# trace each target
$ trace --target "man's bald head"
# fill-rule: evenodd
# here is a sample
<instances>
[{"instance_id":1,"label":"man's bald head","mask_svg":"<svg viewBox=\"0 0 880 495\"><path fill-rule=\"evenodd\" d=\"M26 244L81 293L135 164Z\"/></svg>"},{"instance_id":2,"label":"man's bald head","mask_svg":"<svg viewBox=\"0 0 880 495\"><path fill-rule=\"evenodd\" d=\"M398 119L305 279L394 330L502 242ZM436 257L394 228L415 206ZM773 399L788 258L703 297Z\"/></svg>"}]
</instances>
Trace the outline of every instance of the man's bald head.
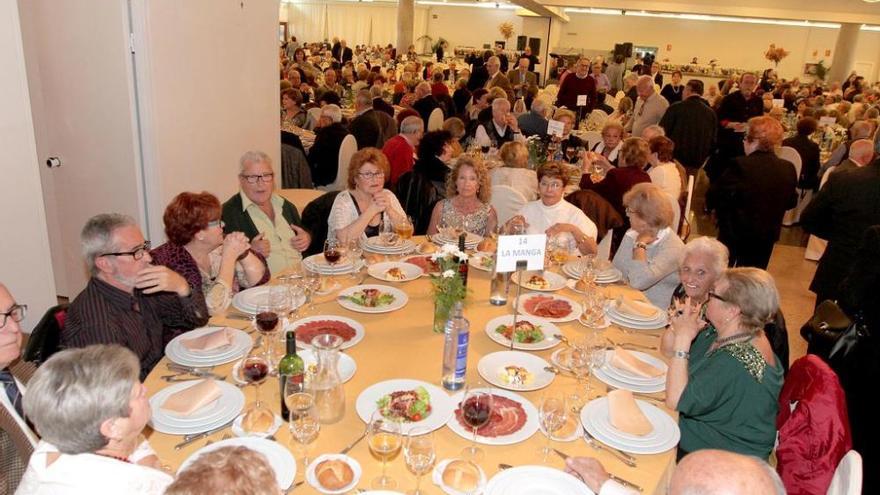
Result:
<instances>
[{"instance_id":1,"label":"man's bald head","mask_svg":"<svg viewBox=\"0 0 880 495\"><path fill-rule=\"evenodd\" d=\"M698 451L688 455L680 461L673 474L669 491L670 495L785 495L785 489L775 471L765 462L757 458L724 451L707 449Z\"/></svg>"},{"instance_id":2,"label":"man's bald head","mask_svg":"<svg viewBox=\"0 0 880 495\"><path fill-rule=\"evenodd\" d=\"M864 166L868 164L872 161L874 153L874 143L868 139L860 139L855 141L854 141L850 147L848 158L860 166Z\"/></svg>"}]
</instances>

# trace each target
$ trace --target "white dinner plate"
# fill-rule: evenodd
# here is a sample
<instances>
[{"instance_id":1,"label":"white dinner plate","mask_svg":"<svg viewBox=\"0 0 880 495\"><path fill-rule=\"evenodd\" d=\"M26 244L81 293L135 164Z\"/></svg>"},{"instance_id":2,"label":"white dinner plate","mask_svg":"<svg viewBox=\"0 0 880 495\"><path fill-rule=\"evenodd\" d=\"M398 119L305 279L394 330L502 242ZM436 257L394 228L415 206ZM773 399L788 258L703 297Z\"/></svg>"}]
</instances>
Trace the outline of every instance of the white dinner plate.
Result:
<instances>
[{"instance_id":1,"label":"white dinner plate","mask_svg":"<svg viewBox=\"0 0 880 495\"><path fill-rule=\"evenodd\" d=\"M668 365L662 360L649 354L643 352L632 350L626 350L637 359L650 365L662 371L662 375L652 378L640 376L629 371L617 367L612 364L612 357L614 354L614 350L607 350L606 355L605 366L603 367L607 374L618 380L639 385L647 385L656 384L659 382L665 382L668 369Z\"/></svg>"},{"instance_id":2,"label":"white dinner plate","mask_svg":"<svg viewBox=\"0 0 880 495\"><path fill-rule=\"evenodd\" d=\"M260 438L244 437L217 441L196 451L181 464L178 473L182 472L200 456L205 453L217 450L224 447L233 447L242 446L263 454L267 459L274 472L279 488L285 490L293 483L297 469L297 464L295 459L287 448L280 443Z\"/></svg>"},{"instance_id":3,"label":"white dinner plate","mask_svg":"<svg viewBox=\"0 0 880 495\"><path fill-rule=\"evenodd\" d=\"M305 477L308 484L321 493L328 495L340 495L350 491L357 485L362 475L362 469L358 461L353 458L343 454L322 454L313 460L306 469ZM322 487L318 481L315 472L318 465L326 460L338 460L346 462L352 470L353 474L352 481L340 490L328 490Z\"/></svg>"},{"instance_id":4,"label":"white dinner plate","mask_svg":"<svg viewBox=\"0 0 880 495\"><path fill-rule=\"evenodd\" d=\"M661 392L665 390L666 383L665 379L652 384L636 384L631 382L619 380L607 372L607 368L604 366L601 368L596 369L592 372L596 378L608 385L615 388L624 389L640 393L654 393Z\"/></svg>"},{"instance_id":5,"label":"white dinner plate","mask_svg":"<svg viewBox=\"0 0 880 495\"><path fill-rule=\"evenodd\" d=\"M499 471L495 476L490 479L482 495L594 495L592 491L581 481L574 476L559 469L542 466L525 465Z\"/></svg>"},{"instance_id":6,"label":"white dinner plate","mask_svg":"<svg viewBox=\"0 0 880 495\"><path fill-rule=\"evenodd\" d=\"M399 240L392 245L385 244L379 236L374 236L361 241L361 245L365 251L380 254L401 254L410 252L416 248L415 242L409 239L405 240Z\"/></svg>"},{"instance_id":7,"label":"white dinner plate","mask_svg":"<svg viewBox=\"0 0 880 495\"><path fill-rule=\"evenodd\" d=\"M516 321L527 321L539 328L543 335L543 339L538 342L532 343L514 343L514 349L533 351L549 349L559 344L559 340L554 336L562 333L561 330L554 324L544 319L525 315L519 315ZM507 348L510 348L510 340L500 333L496 332L497 328L502 325L513 325L513 315L503 315L490 320L485 327L485 331L491 339Z\"/></svg>"},{"instance_id":8,"label":"white dinner plate","mask_svg":"<svg viewBox=\"0 0 880 495\"><path fill-rule=\"evenodd\" d=\"M459 239L447 233L439 233L431 238L432 242L439 245L450 244L458 246ZM465 248L470 250L473 249L482 241L483 237L473 233L468 232L465 238Z\"/></svg>"},{"instance_id":9,"label":"white dinner plate","mask_svg":"<svg viewBox=\"0 0 880 495\"><path fill-rule=\"evenodd\" d=\"M494 254L488 253L473 253L468 258L468 263L471 268L482 271L492 272L494 268L494 261L495 257Z\"/></svg>"},{"instance_id":10,"label":"white dinner plate","mask_svg":"<svg viewBox=\"0 0 880 495\"><path fill-rule=\"evenodd\" d=\"M526 289L544 292L550 292L559 290L565 287L566 282L566 278L556 273L548 271L527 271L525 272L517 272L511 277L514 282ZM546 281L547 285L545 286L533 284L529 282L532 276L540 276Z\"/></svg>"},{"instance_id":11,"label":"white dinner plate","mask_svg":"<svg viewBox=\"0 0 880 495\"><path fill-rule=\"evenodd\" d=\"M363 313L385 313L395 311L404 307L408 301L408 296L401 290L385 285L369 284L350 287L340 292L336 299L339 305L346 309L356 312ZM376 289L385 294L391 294L395 299L390 303L374 307L370 307L362 306L347 298L356 293L366 289Z\"/></svg>"},{"instance_id":12,"label":"white dinner plate","mask_svg":"<svg viewBox=\"0 0 880 495\"><path fill-rule=\"evenodd\" d=\"M522 442L531 437L539 428L539 412L533 404L522 396L514 392L500 389L493 388L491 389L480 389L490 392L494 395L509 399L520 404L526 416L524 425L518 430L508 435L493 437L487 437L477 434L476 439L477 443L485 445L510 445ZM454 412L447 425L453 432L469 441L473 440L473 429L460 423ZM464 398L464 390L451 397L456 409Z\"/></svg>"},{"instance_id":13,"label":"white dinner plate","mask_svg":"<svg viewBox=\"0 0 880 495\"><path fill-rule=\"evenodd\" d=\"M227 346L207 351L190 351L181 344L182 340L200 337L205 334L220 330L225 327L204 327L189 331L174 338L165 346L165 353L170 360L178 364L186 366L203 367L214 366L236 360L249 351L252 346L252 338L244 331L229 327L232 343Z\"/></svg>"},{"instance_id":14,"label":"white dinner plate","mask_svg":"<svg viewBox=\"0 0 880 495\"><path fill-rule=\"evenodd\" d=\"M293 321L284 330L290 329L295 331L304 325L312 322L323 321L332 321L344 323L354 329L355 333L354 337L345 342L341 345L341 349L347 349L359 343L365 337L365 327L360 323L353 319L345 317L332 315L317 315ZM302 348L311 349L311 340L307 341L300 339L301 334L297 333L297 346Z\"/></svg>"},{"instance_id":15,"label":"white dinner plate","mask_svg":"<svg viewBox=\"0 0 880 495\"><path fill-rule=\"evenodd\" d=\"M613 323L620 326L636 330L656 330L665 328L668 323L666 316L650 322L635 322L621 315L614 310L608 309L606 312L606 317Z\"/></svg>"},{"instance_id":16,"label":"white dinner plate","mask_svg":"<svg viewBox=\"0 0 880 495\"><path fill-rule=\"evenodd\" d=\"M642 436L631 435L618 430L611 425L609 418L608 401L607 396L590 402L581 411L580 417L583 425L592 436L603 443L620 450L634 454L656 454L664 452L676 446L680 439L680 430L675 421L667 414L660 409L643 400L636 400L637 405L654 428L649 434Z\"/></svg>"},{"instance_id":17,"label":"white dinner plate","mask_svg":"<svg viewBox=\"0 0 880 495\"><path fill-rule=\"evenodd\" d=\"M232 306L236 309L246 314L255 315L258 311L259 306L267 304L269 292L274 288L279 286L262 285L240 291L233 296L232 302ZM302 305L305 301L305 295L299 295L294 302L294 306L291 310L295 309Z\"/></svg>"},{"instance_id":18,"label":"white dinner plate","mask_svg":"<svg viewBox=\"0 0 880 495\"><path fill-rule=\"evenodd\" d=\"M520 313L544 319L551 322L558 323L572 321L578 318L583 312L583 308L581 304L569 298L555 294L550 294L530 292L520 295L518 307ZM565 315L557 317L551 317L534 314L526 309L526 303L536 297L550 298L556 300L564 301L568 303L571 309L569 313Z\"/></svg>"},{"instance_id":19,"label":"white dinner plate","mask_svg":"<svg viewBox=\"0 0 880 495\"><path fill-rule=\"evenodd\" d=\"M417 427L424 427L433 430L438 429L447 423L455 410L456 404L445 391L434 385L426 382L410 379L394 379L377 383L363 390L356 400L355 408L359 417L366 423L370 421L373 414L378 408L377 401L384 396L396 391L406 391L421 387L429 392L431 404L431 412L427 417L419 421L401 423L401 430L404 435L408 434L411 429Z\"/></svg>"},{"instance_id":20,"label":"white dinner plate","mask_svg":"<svg viewBox=\"0 0 880 495\"><path fill-rule=\"evenodd\" d=\"M328 274L328 275L349 273L352 269L353 265L350 261L343 257L340 261L335 264L330 264L324 257L323 252L309 256L303 260L303 265L306 269L317 272L321 274Z\"/></svg>"},{"instance_id":21,"label":"white dinner plate","mask_svg":"<svg viewBox=\"0 0 880 495\"><path fill-rule=\"evenodd\" d=\"M380 262L382 263L371 264L368 269L369 275L375 278L383 281L396 283L401 282L407 282L419 278L423 273L422 269L416 265L411 263L397 262ZM402 274L403 278L393 278L388 273L390 270L395 268L399 269Z\"/></svg>"},{"instance_id":22,"label":"white dinner plate","mask_svg":"<svg viewBox=\"0 0 880 495\"><path fill-rule=\"evenodd\" d=\"M635 300L628 301L632 304L643 308L647 310L653 310L654 314L651 316L644 316L623 312L619 308L622 301L618 300L611 300L609 303L609 309L622 319L636 323L652 323L664 318L666 312L647 301Z\"/></svg>"},{"instance_id":23,"label":"white dinner plate","mask_svg":"<svg viewBox=\"0 0 880 495\"><path fill-rule=\"evenodd\" d=\"M154 430L164 433L179 435L195 433L208 430L226 423L234 419L241 411L245 403L245 398L240 388L232 384L221 381L215 381L221 390L221 396L215 401L194 412L192 416L184 417L164 412L160 407L170 395L198 384L202 380L194 380L174 384L161 390L154 395L149 400L152 412L150 423Z\"/></svg>"},{"instance_id":24,"label":"white dinner plate","mask_svg":"<svg viewBox=\"0 0 880 495\"><path fill-rule=\"evenodd\" d=\"M501 351L488 354L478 361L478 372L486 381L500 388L517 391L532 391L541 389L551 384L557 375L546 370L550 365L547 361L535 355L519 351ZM505 366L516 366L526 369L532 379L524 384L516 384L505 381L502 377L506 376Z\"/></svg>"}]
</instances>

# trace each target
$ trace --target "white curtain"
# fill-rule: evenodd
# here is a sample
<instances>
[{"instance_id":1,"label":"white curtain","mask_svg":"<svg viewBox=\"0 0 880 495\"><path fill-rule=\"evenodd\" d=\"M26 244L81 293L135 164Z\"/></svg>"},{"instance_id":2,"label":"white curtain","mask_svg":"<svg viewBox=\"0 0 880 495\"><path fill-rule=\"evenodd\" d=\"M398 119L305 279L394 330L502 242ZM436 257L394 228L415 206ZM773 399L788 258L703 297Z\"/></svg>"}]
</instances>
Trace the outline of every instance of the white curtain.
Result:
<instances>
[{"instance_id":1,"label":"white curtain","mask_svg":"<svg viewBox=\"0 0 880 495\"><path fill-rule=\"evenodd\" d=\"M324 4L288 3L288 24L290 35L296 36L300 42L316 42L321 41L327 38L326 29L326 14L327 6Z\"/></svg>"},{"instance_id":2,"label":"white curtain","mask_svg":"<svg viewBox=\"0 0 880 495\"><path fill-rule=\"evenodd\" d=\"M349 47L353 47L358 44L364 44L369 42L371 22L369 12L369 7L365 7L358 5L350 5L332 4L327 7L327 26L329 38L338 37L346 40Z\"/></svg>"},{"instance_id":3,"label":"white curtain","mask_svg":"<svg viewBox=\"0 0 880 495\"><path fill-rule=\"evenodd\" d=\"M396 44L397 30L397 7L374 7L370 13L372 25L372 34L370 44L374 45L379 44L384 46L390 43L393 45Z\"/></svg>"}]
</instances>

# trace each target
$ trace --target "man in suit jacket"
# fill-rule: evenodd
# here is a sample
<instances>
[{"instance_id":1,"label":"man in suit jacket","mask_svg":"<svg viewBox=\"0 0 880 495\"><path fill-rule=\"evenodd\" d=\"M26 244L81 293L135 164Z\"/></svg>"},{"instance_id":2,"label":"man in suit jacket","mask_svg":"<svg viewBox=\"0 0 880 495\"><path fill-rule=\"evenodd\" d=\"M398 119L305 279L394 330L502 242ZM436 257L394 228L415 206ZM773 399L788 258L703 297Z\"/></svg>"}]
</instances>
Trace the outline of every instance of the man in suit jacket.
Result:
<instances>
[{"instance_id":1,"label":"man in suit jacket","mask_svg":"<svg viewBox=\"0 0 880 495\"><path fill-rule=\"evenodd\" d=\"M353 56L352 48L347 47L347 43L345 40L341 40L339 49L336 55L337 60L343 65L347 62L351 61Z\"/></svg>"},{"instance_id":2,"label":"man in suit jacket","mask_svg":"<svg viewBox=\"0 0 880 495\"><path fill-rule=\"evenodd\" d=\"M778 239L784 214L797 204L797 177L793 164L777 157L772 149L782 141L782 125L770 116L750 119L750 128L744 144L746 156L738 157L719 179L711 184L706 196L707 206L717 212L719 233L718 239L730 249L730 266L750 266L766 269L775 243Z\"/></svg>"},{"instance_id":3,"label":"man in suit jacket","mask_svg":"<svg viewBox=\"0 0 880 495\"><path fill-rule=\"evenodd\" d=\"M330 104L322 107L319 122L319 126L316 130L314 143L309 151L308 160L314 185L318 186L330 184L335 181L338 170L338 161L339 151L343 140L348 133L348 129L342 123L342 112L339 106Z\"/></svg>"},{"instance_id":4,"label":"man in suit jacket","mask_svg":"<svg viewBox=\"0 0 880 495\"><path fill-rule=\"evenodd\" d=\"M536 75L528 70L529 59L525 57L519 58L518 66L509 72L508 71L507 77L513 92L514 99L523 98L526 100L530 100L536 96L538 92L537 80Z\"/></svg>"},{"instance_id":5,"label":"man in suit jacket","mask_svg":"<svg viewBox=\"0 0 880 495\"><path fill-rule=\"evenodd\" d=\"M413 103L412 108L417 111L424 122L426 132L430 115L434 109L440 108L440 105L436 98L431 94L431 85L427 82L422 82L417 85L415 91L416 101Z\"/></svg>"},{"instance_id":6,"label":"man in suit jacket","mask_svg":"<svg viewBox=\"0 0 880 495\"><path fill-rule=\"evenodd\" d=\"M385 142L396 133L396 126L393 118L384 113L373 109L373 102L369 90L364 89L358 92L355 99L355 116L349 126L349 132L356 138L358 150L368 147L375 147L381 149ZM390 135L385 134L391 129Z\"/></svg>"},{"instance_id":7,"label":"man in suit jacket","mask_svg":"<svg viewBox=\"0 0 880 495\"><path fill-rule=\"evenodd\" d=\"M817 304L825 299L838 299L840 282L850 272L860 241L867 228L880 222L880 160L876 160L872 163L864 167L832 173L825 184L801 214L801 224L806 231L828 241L828 245L819 263L810 287L817 297Z\"/></svg>"},{"instance_id":8,"label":"man in suit jacket","mask_svg":"<svg viewBox=\"0 0 880 495\"><path fill-rule=\"evenodd\" d=\"M717 122L716 114L706 103L702 96L704 87L702 81L694 79L687 82L683 91L683 99L668 108L661 119L659 125L664 128L666 135L675 143L674 158L689 170L690 175L695 173L712 151L715 145Z\"/></svg>"},{"instance_id":9,"label":"man in suit jacket","mask_svg":"<svg viewBox=\"0 0 880 495\"><path fill-rule=\"evenodd\" d=\"M533 101L530 111L519 116L517 120L520 128L524 136L528 137L532 135L537 135L543 138L547 136L549 120L545 117L547 108L547 101L542 98L540 98Z\"/></svg>"},{"instance_id":10,"label":"man in suit jacket","mask_svg":"<svg viewBox=\"0 0 880 495\"><path fill-rule=\"evenodd\" d=\"M659 123L662 117L669 105L668 101L657 93L654 88L654 83L651 76L641 76L636 85L638 96L638 100L635 104L632 117L626 124L625 130L630 131L633 137L641 137L642 132L645 128Z\"/></svg>"},{"instance_id":11,"label":"man in suit jacket","mask_svg":"<svg viewBox=\"0 0 880 495\"><path fill-rule=\"evenodd\" d=\"M816 130L818 126L818 122L813 117L806 117L800 119L797 123L797 135L784 139L782 145L795 149L801 159L801 170L798 187L805 190L818 190L820 179L819 174L820 150L818 145L809 138Z\"/></svg>"},{"instance_id":12,"label":"man in suit jacket","mask_svg":"<svg viewBox=\"0 0 880 495\"><path fill-rule=\"evenodd\" d=\"M492 56L492 51L486 50L481 57L475 55L473 59L473 70L470 77L468 78L467 89L472 92L478 89L484 88L485 84L490 79L486 65L486 61Z\"/></svg>"},{"instance_id":13,"label":"man in suit jacket","mask_svg":"<svg viewBox=\"0 0 880 495\"><path fill-rule=\"evenodd\" d=\"M504 51L503 47L500 44L495 46L495 56L498 57L500 65L500 69L502 73L507 73L509 69L509 60L507 56Z\"/></svg>"},{"instance_id":14,"label":"man in suit jacket","mask_svg":"<svg viewBox=\"0 0 880 495\"><path fill-rule=\"evenodd\" d=\"M489 78L485 86L485 90L490 90L495 87L499 87L504 90L507 95L507 99L512 102L513 100L513 91L509 80L501 70L501 64L499 58L494 56L487 61L486 66L488 72Z\"/></svg>"}]
</instances>

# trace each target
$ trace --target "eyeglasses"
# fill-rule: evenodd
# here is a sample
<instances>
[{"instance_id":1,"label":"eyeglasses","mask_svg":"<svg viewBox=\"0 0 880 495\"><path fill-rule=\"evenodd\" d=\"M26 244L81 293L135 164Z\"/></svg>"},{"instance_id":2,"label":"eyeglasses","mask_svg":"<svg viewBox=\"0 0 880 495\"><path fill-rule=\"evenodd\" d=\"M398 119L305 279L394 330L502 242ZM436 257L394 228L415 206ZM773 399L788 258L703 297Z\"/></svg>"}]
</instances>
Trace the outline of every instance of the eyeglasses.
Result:
<instances>
[{"instance_id":1,"label":"eyeglasses","mask_svg":"<svg viewBox=\"0 0 880 495\"><path fill-rule=\"evenodd\" d=\"M709 298L713 298L725 303L730 302L722 296L713 291L708 291L708 296Z\"/></svg>"},{"instance_id":2,"label":"eyeglasses","mask_svg":"<svg viewBox=\"0 0 880 495\"><path fill-rule=\"evenodd\" d=\"M0 328L4 328L7 322L7 318L11 317L14 322L21 322L25 317L27 313L27 305L14 304L9 310L10 311L4 313L0 313Z\"/></svg>"},{"instance_id":3,"label":"eyeglasses","mask_svg":"<svg viewBox=\"0 0 880 495\"><path fill-rule=\"evenodd\" d=\"M377 172L362 172L358 174L361 178L368 180L371 180L377 178L383 178L385 174L382 170Z\"/></svg>"},{"instance_id":4,"label":"eyeglasses","mask_svg":"<svg viewBox=\"0 0 880 495\"><path fill-rule=\"evenodd\" d=\"M143 244L134 248L130 251L124 252L119 252L105 253L99 256L132 256L134 260L139 260L143 258L146 253L150 250L151 245L150 241L145 241Z\"/></svg>"},{"instance_id":5,"label":"eyeglasses","mask_svg":"<svg viewBox=\"0 0 880 495\"><path fill-rule=\"evenodd\" d=\"M217 220L211 221L207 223L207 227L209 228L218 227L225 227L225 222L219 219Z\"/></svg>"},{"instance_id":6,"label":"eyeglasses","mask_svg":"<svg viewBox=\"0 0 880 495\"><path fill-rule=\"evenodd\" d=\"M542 181L538 184L542 187L551 190L558 189L563 187L563 183L558 181L550 182L546 182Z\"/></svg>"},{"instance_id":7,"label":"eyeglasses","mask_svg":"<svg viewBox=\"0 0 880 495\"><path fill-rule=\"evenodd\" d=\"M265 173L267 174L255 175L240 175L241 178L245 179L248 184L255 184L259 182L263 182L266 183L274 181L274 173Z\"/></svg>"}]
</instances>

